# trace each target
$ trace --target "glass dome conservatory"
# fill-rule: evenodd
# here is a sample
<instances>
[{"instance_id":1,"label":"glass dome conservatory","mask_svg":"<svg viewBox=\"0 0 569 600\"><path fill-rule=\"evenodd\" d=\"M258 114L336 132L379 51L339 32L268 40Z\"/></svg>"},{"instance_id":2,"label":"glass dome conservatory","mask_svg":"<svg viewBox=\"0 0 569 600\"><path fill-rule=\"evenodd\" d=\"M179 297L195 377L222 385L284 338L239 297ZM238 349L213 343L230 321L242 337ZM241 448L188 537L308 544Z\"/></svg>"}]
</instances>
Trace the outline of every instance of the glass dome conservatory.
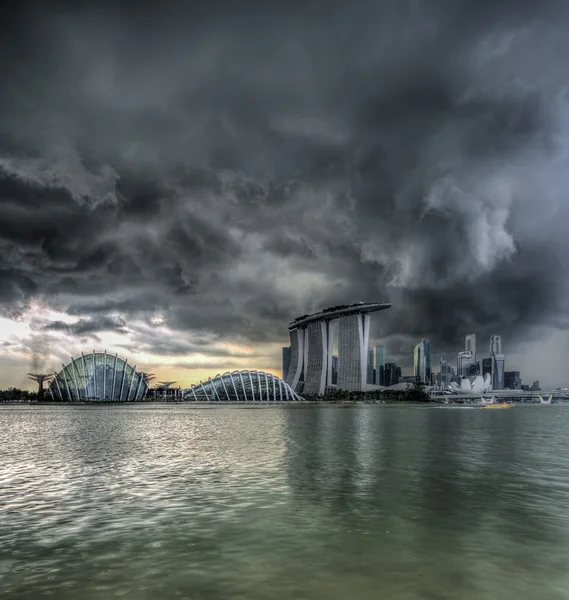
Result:
<instances>
[{"instance_id":1,"label":"glass dome conservatory","mask_svg":"<svg viewBox=\"0 0 569 600\"><path fill-rule=\"evenodd\" d=\"M94 352L73 359L66 365L62 365L62 370L55 375L49 387L49 392L54 399L65 401L135 401L143 399L148 389L148 382L143 373L136 371L136 366L129 365L127 360L104 352Z\"/></svg>"},{"instance_id":2,"label":"glass dome conservatory","mask_svg":"<svg viewBox=\"0 0 569 600\"><path fill-rule=\"evenodd\" d=\"M294 401L299 401L304 399L296 394L288 384L277 376L265 372L252 370L227 372L222 375L219 374L212 378L183 390L182 394L185 400L204 402L212 401L259 402Z\"/></svg>"}]
</instances>

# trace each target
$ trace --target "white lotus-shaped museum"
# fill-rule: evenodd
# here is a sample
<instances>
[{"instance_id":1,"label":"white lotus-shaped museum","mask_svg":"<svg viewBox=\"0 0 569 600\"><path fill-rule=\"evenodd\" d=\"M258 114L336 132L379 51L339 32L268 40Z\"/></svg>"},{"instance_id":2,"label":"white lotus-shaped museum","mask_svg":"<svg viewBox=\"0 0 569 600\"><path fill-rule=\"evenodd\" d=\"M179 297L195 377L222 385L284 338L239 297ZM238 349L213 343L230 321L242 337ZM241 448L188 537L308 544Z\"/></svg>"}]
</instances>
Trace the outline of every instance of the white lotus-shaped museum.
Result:
<instances>
[{"instance_id":1,"label":"white lotus-shaped museum","mask_svg":"<svg viewBox=\"0 0 569 600\"><path fill-rule=\"evenodd\" d=\"M450 387L453 391L458 392L466 393L470 392L475 393L484 393L492 391L492 380L490 374L487 373L484 377L480 375L468 378L463 378L460 383L460 387L457 383L451 383Z\"/></svg>"}]
</instances>

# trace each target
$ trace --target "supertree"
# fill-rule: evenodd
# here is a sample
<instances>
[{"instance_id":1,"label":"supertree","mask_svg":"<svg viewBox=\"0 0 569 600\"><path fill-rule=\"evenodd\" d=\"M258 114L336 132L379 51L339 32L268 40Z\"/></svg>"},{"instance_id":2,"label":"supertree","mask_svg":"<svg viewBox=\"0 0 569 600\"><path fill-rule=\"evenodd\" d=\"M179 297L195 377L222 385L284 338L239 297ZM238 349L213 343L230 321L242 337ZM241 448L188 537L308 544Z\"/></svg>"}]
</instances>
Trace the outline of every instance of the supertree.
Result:
<instances>
[{"instance_id":1,"label":"supertree","mask_svg":"<svg viewBox=\"0 0 569 600\"><path fill-rule=\"evenodd\" d=\"M51 374L36 374L28 373L29 378L37 383L38 383L38 398L43 398L45 392L44 387L44 382L48 382L54 376Z\"/></svg>"}]
</instances>

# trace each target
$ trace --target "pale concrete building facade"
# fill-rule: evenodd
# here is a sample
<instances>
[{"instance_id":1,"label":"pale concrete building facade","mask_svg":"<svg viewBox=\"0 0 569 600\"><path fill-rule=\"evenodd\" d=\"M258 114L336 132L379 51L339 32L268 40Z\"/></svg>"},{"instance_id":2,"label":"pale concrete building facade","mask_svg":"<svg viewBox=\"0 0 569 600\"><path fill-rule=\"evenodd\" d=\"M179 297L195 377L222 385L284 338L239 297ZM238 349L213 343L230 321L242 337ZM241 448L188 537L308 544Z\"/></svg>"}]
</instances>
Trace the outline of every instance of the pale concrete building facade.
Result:
<instances>
[{"instance_id":1,"label":"pale concrete building facade","mask_svg":"<svg viewBox=\"0 0 569 600\"><path fill-rule=\"evenodd\" d=\"M291 360L287 382L296 393L324 395L328 390L337 389L352 391L365 391L367 383L369 337L371 318L371 313L389 308L391 304L379 303L356 303L349 305L336 306L314 314L300 317L289 325L291 344ZM337 341L337 383L333 384L332 377L333 355Z\"/></svg>"}]
</instances>

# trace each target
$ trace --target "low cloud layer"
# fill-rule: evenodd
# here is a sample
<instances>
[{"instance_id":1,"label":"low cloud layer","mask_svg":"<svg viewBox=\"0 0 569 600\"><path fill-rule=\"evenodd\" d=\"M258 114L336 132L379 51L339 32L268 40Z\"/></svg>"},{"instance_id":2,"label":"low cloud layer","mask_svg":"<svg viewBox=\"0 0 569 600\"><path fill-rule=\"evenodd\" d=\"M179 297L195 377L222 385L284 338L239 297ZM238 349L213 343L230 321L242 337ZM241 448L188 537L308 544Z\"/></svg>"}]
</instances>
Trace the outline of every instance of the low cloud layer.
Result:
<instances>
[{"instance_id":1,"label":"low cloud layer","mask_svg":"<svg viewBox=\"0 0 569 600\"><path fill-rule=\"evenodd\" d=\"M564 60L569 44L566 34L569 16L563 2L496 1L270 2L216 0L211 2L144 3L135 14L108 4L33 3L5 19L0 43L3 84L0 93L0 297L5 317L29 320L35 303L71 318L38 323L32 339L51 334L53 345L103 342L105 331L120 337L123 350L186 358L175 363L188 366L212 344L219 364L238 353L250 356L251 366L280 368L278 347L287 341L286 324L295 317L339 302L389 300L394 307L374 319L373 339L392 340L391 354L404 362L417 338L430 337L437 355L452 355L468 332L477 332L482 347L493 332L503 336L505 347L523 365L532 363L521 350L530 339L541 352L559 352L547 336L568 329L567 268L568 97Z\"/></svg>"}]
</instances>

